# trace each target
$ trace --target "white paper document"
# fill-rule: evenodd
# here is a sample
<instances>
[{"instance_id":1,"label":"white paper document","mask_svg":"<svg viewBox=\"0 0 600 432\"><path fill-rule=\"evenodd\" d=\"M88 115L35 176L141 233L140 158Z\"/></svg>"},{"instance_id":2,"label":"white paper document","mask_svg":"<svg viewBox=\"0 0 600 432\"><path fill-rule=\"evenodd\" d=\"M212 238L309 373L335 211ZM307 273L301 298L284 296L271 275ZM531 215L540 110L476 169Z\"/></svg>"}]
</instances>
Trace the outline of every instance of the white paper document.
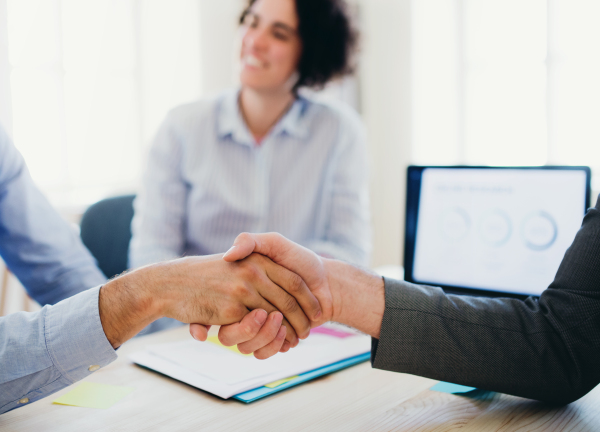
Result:
<instances>
[{"instance_id":1,"label":"white paper document","mask_svg":"<svg viewBox=\"0 0 600 432\"><path fill-rule=\"evenodd\" d=\"M275 381L306 372L352 357L369 352L371 347L370 337L346 328L341 331L347 334L342 337L337 332L339 327L334 324L327 324L320 329L327 329L322 333L313 331L307 339L300 341L299 345L285 353L279 353L267 360L259 360L251 356L244 356L225 347L209 342L200 342L193 340L148 346L145 351L132 354L129 358L136 363L223 398L228 398L239 393L262 386ZM334 330L328 333L329 328Z\"/></svg>"}]
</instances>

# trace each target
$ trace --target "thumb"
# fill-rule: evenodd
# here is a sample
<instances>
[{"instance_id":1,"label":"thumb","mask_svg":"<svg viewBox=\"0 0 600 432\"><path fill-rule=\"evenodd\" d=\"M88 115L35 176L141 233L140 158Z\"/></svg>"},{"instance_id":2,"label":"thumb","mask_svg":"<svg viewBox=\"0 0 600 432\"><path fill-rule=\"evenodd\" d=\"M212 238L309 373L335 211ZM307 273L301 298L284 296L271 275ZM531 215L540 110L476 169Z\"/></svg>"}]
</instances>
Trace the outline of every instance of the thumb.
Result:
<instances>
[{"instance_id":1,"label":"thumb","mask_svg":"<svg viewBox=\"0 0 600 432\"><path fill-rule=\"evenodd\" d=\"M256 245L256 241L253 234L246 233L242 233L237 236L232 247L223 255L223 259L228 262L232 262L237 261L243 259L252 254L255 249Z\"/></svg>"}]
</instances>

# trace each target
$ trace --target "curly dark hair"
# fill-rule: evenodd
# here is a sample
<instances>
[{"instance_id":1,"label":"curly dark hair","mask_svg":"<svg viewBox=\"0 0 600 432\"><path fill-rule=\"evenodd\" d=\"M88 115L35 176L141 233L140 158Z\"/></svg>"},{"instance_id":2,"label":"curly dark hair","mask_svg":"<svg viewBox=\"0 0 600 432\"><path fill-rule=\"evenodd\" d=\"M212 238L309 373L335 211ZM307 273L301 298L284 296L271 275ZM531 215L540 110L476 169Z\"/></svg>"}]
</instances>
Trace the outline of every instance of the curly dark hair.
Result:
<instances>
[{"instance_id":1,"label":"curly dark hair","mask_svg":"<svg viewBox=\"0 0 600 432\"><path fill-rule=\"evenodd\" d=\"M358 34L351 21L346 4L343 0L295 0L296 10L299 22L298 34L302 42L302 51L298 66L299 79L295 86L295 90L301 87L321 88L332 79L350 74L354 71L353 59L358 40ZM245 17L256 0L249 0L248 5L244 10L240 18L240 25L244 22Z\"/></svg>"}]
</instances>

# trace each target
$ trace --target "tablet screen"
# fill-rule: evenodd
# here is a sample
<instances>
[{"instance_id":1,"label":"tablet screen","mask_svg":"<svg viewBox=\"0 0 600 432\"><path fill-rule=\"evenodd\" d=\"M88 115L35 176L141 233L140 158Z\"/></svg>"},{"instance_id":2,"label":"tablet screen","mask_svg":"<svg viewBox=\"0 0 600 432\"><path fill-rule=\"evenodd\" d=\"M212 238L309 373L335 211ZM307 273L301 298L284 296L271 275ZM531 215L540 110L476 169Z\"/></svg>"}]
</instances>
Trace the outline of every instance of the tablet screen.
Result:
<instances>
[{"instance_id":1,"label":"tablet screen","mask_svg":"<svg viewBox=\"0 0 600 432\"><path fill-rule=\"evenodd\" d=\"M421 175L412 274L415 282L528 295L539 295L552 282L566 250L572 242L584 216L586 203L587 172L583 170L560 169L424 168Z\"/></svg>"}]
</instances>

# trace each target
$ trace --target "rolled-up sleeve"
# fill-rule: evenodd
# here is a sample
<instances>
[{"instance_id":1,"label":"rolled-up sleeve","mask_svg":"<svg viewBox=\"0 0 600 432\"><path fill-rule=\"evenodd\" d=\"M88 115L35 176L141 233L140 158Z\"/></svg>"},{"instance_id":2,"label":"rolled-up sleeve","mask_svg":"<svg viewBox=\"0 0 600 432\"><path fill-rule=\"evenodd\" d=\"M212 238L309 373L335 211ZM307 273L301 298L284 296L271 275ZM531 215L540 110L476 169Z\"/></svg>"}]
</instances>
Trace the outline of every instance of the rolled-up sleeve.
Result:
<instances>
[{"instance_id":1,"label":"rolled-up sleeve","mask_svg":"<svg viewBox=\"0 0 600 432\"><path fill-rule=\"evenodd\" d=\"M83 292L51 306L46 306L39 311L32 313L20 312L0 318L0 398L0 414L43 398L84 378L100 368L109 364L117 358L115 351L107 339L100 320L98 303L100 286Z\"/></svg>"}]
</instances>

